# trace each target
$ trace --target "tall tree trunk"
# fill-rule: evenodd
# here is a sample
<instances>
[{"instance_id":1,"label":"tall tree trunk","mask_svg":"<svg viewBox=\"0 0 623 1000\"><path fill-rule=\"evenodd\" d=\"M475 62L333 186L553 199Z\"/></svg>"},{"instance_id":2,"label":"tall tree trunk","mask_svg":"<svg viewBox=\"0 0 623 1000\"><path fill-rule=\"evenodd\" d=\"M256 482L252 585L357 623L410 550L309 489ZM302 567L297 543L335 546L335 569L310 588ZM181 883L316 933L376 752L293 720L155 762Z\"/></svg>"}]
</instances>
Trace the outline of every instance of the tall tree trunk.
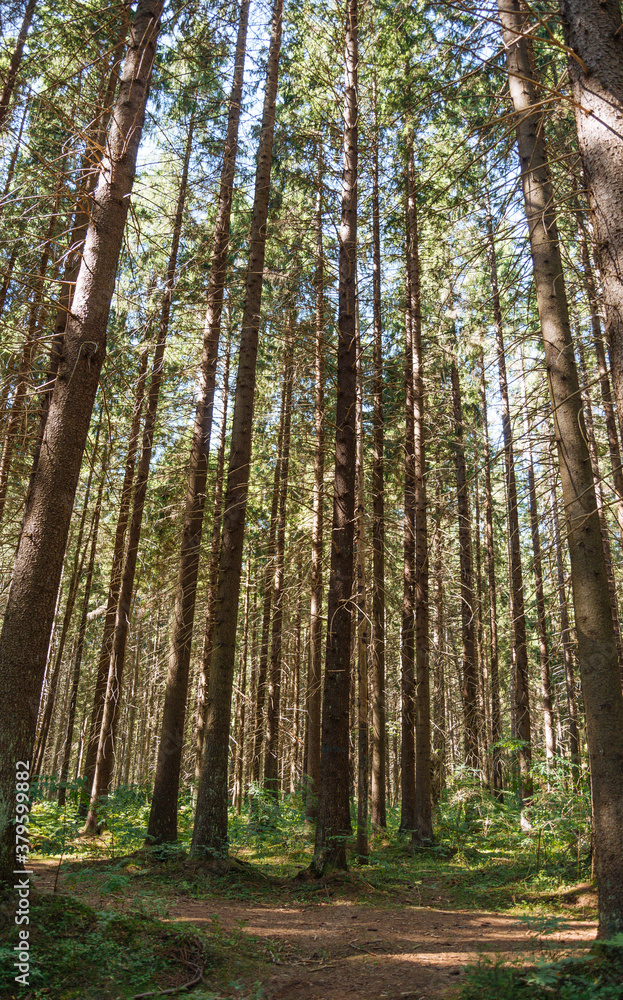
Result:
<instances>
[{"instance_id":1,"label":"tall tree trunk","mask_svg":"<svg viewBox=\"0 0 623 1000\"><path fill-rule=\"evenodd\" d=\"M69 631L77 594L83 571L87 548L82 549L82 542L86 521L90 496L91 486L99 436L99 425L86 487L84 502L80 520L71 576L69 582L67 598L53 669L50 676L47 699L42 715L35 745L32 774L40 775L53 712L57 686L61 670L65 645Z\"/></svg>"},{"instance_id":2,"label":"tall tree trunk","mask_svg":"<svg viewBox=\"0 0 623 1000\"><path fill-rule=\"evenodd\" d=\"M142 352L136 384L133 410L128 440L128 446L114 540L106 609L94 688L84 767L84 778L78 814L82 818L86 817L95 770L101 725L121 582L126 535L128 528L136 459L139 441L149 349L147 345Z\"/></svg>"},{"instance_id":3,"label":"tall tree trunk","mask_svg":"<svg viewBox=\"0 0 623 1000\"><path fill-rule=\"evenodd\" d=\"M214 389L227 254L245 58L249 0L242 0L240 11L228 121L208 291L208 300L200 374L200 387L191 448L190 467L171 634L169 660L162 724L148 832L153 842L174 842L177 838L177 804L182 752L201 540L202 536L209 448L213 411Z\"/></svg>"},{"instance_id":4,"label":"tall tree trunk","mask_svg":"<svg viewBox=\"0 0 623 1000\"><path fill-rule=\"evenodd\" d=\"M541 692L543 712L546 759L547 765L551 763L556 753L554 720L551 684L549 646L543 581L542 560L536 485L534 469L533 452L523 354L521 355L524 398L524 435L527 441L527 459L528 489L530 512L530 521L533 555L533 569L535 585L537 617L537 629L539 641L539 655L541 678Z\"/></svg>"},{"instance_id":5,"label":"tall tree trunk","mask_svg":"<svg viewBox=\"0 0 623 1000\"><path fill-rule=\"evenodd\" d=\"M594 427L590 386L587 373L583 347L579 336L576 341L583 386L583 400L586 425L587 439L595 488L596 501L602 539L607 575L613 624L620 672L623 682L623 654L621 638L621 631L616 584L614 573L608 525L605 518L602 490L602 479L600 471Z\"/></svg>"},{"instance_id":6,"label":"tall tree trunk","mask_svg":"<svg viewBox=\"0 0 623 1000\"><path fill-rule=\"evenodd\" d=\"M409 265L410 243L410 228L407 193L405 203L406 297L405 320L405 432L404 505L403 538L403 586L401 644L401 807L400 830L410 832L415 831L415 634L415 488L415 447L413 385L412 269Z\"/></svg>"},{"instance_id":7,"label":"tall tree trunk","mask_svg":"<svg viewBox=\"0 0 623 1000\"><path fill-rule=\"evenodd\" d=\"M289 468L292 398L294 374L292 357L294 332L291 328L286 335L284 370L284 395L282 448L280 460L279 502L273 592L273 614L269 684L267 705L264 777L264 788L276 798L278 794L278 775L280 719L280 702L282 663L283 595L285 551L285 538ZM289 321L293 327L293 317Z\"/></svg>"},{"instance_id":8,"label":"tall tree trunk","mask_svg":"<svg viewBox=\"0 0 623 1000\"><path fill-rule=\"evenodd\" d=\"M164 355L168 333L180 238L182 229L194 125L192 115L189 124L182 171L173 226L173 234L161 303L158 335L154 352L147 402L140 457L136 477L127 545L120 585L114 632L112 639L110 660L90 803L84 829L85 834L96 831L99 800L107 795L115 759L115 744L121 698L126 649L143 517L164 364ZM164 731L160 742L167 739L168 734Z\"/></svg>"},{"instance_id":9,"label":"tall tree trunk","mask_svg":"<svg viewBox=\"0 0 623 1000\"><path fill-rule=\"evenodd\" d=\"M532 794L531 761L532 754L527 647L518 504L513 441L501 307L498 282L495 240L488 191L486 197L488 249L497 350L500 391L502 403L502 422L506 475L513 616L513 627L515 666L515 701L516 737L519 741L519 751L520 791L522 802L529 800Z\"/></svg>"},{"instance_id":10,"label":"tall tree trunk","mask_svg":"<svg viewBox=\"0 0 623 1000\"><path fill-rule=\"evenodd\" d=\"M376 80L374 80L374 110L375 118L372 136L372 196L373 278L373 454L372 477L372 567L373 587L372 610L372 686L371 795L371 821L374 828L386 829L386 740L385 628L385 537L384 484L384 422L383 399L383 340L381 298L381 261L379 183L379 132L376 91Z\"/></svg>"},{"instance_id":11,"label":"tall tree trunk","mask_svg":"<svg viewBox=\"0 0 623 1000\"><path fill-rule=\"evenodd\" d=\"M258 785L260 780L262 746L264 735L264 706L266 698L266 682L268 674L270 643L270 634L274 588L277 531L281 474L286 391L285 368L282 380L282 387L276 461L273 478L273 486L266 562L263 577L263 592L262 623L254 721L252 760L252 781Z\"/></svg>"},{"instance_id":12,"label":"tall tree trunk","mask_svg":"<svg viewBox=\"0 0 623 1000\"><path fill-rule=\"evenodd\" d=\"M10 101L13 94L18 73L21 63L26 40L29 32L37 0L28 0L20 29L4 83L2 94L0 98L0 132L2 131L9 112Z\"/></svg>"},{"instance_id":13,"label":"tall tree trunk","mask_svg":"<svg viewBox=\"0 0 623 1000\"><path fill-rule=\"evenodd\" d=\"M249 628L250 590L250 567L247 562L247 575L245 591L243 638L240 661L240 680L236 699L235 722L234 757L233 763L234 785L232 804L239 816L241 812L243 795L243 779L246 703L247 668Z\"/></svg>"},{"instance_id":14,"label":"tall tree trunk","mask_svg":"<svg viewBox=\"0 0 623 1000\"><path fill-rule=\"evenodd\" d=\"M356 324L357 356L356 366L357 384L356 411L356 495L355 554L356 577L357 633L357 855L360 863L367 863L369 858L368 829L368 621L366 614L366 575L365 556L366 542L364 501L365 489L363 407L363 386L361 368L361 348L359 314L357 314Z\"/></svg>"},{"instance_id":15,"label":"tall tree trunk","mask_svg":"<svg viewBox=\"0 0 623 1000\"><path fill-rule=\"evenodd\" d=\"M576 213L580 251L591 321L592 337L597 363L601 396L604 413L616 500L616 514L620 535L623 541L623 472L617 424L602 333L598 299L583 213L578 206ZM623 427L623 411L619 416L619 426Z\"/></svg>"},{"instance_id":16,"label":"tall tree trunk","mask_svg":"<svg viewBox=\"0 0 623 1000\"><path fill-rule=\"evenodd\" d=\"M91 528L91 546L85 581L83 601L72 670L72 677L63 755L60 777L58 799L59 806L65 807L67 784L69 772L77 698L88 616L88 610L94 570L103 493L107 475L108 463L108 452L106 451L103 458L100 483L96 505Z\"/></svg>"},{"instance_id":17,"label":"tall tree trunk","mask_svg":"<svg viewBox=\"0 0 623 1000\"><path fill-rule=\"evenodd\" d=\"M11 871L14 863L8 817L14 815L14 760L29 760L32 749L38 704L76 486L105 351L106 328L132 186L156 46L163 0L138 0L119 91L94 202L93 213L72 305L72 316L66 332L63 359L55 385L38 470L30 489L0 641L0 679L5 696L0 707L0 834L0 877Z\"/></svg>"},{"instance_id":18,"label":"tall tree trunk","mask_svg":"<svg viewBox=\"0 0 623 1000\"><path fill-rule=\"evenodd\" d=\"M478 768L478 741L479 721L475 632L475 606L473 580L472 535L464 444L462 403L457 358L452 354L450 360L450 374L453 410L454 453L457 489L457 499L461 578L461 607L463 664L461 678L464 721L465 764L471 768Z\"/></svg>"},{"instance_id":19,"label":"tall tree trunk","mask_svg":"<svg viewBox=\"0 0 623 1000\"><path fill-rule=\"evenodd\" d=\"M203 763L191 849L193 853L212 852L220 853L227 848L227 782L231 703L235 657L235 647L252 437L258 339L263 279L275 114L282 27L283 0L275 0L267 65L263 112L257 163L249 256L239 354L239 364L232 426L231 449L224 509L213 661L211 665L207 705Z\"/></svg>"},{"instance_id":20,"label":"tall tree trunk","mask_svg":"<svg viewBox=\"0 0 623 1000\"><path fill-rule=\"evenodd\" d=\"M339 244L338 339L335 474L330 579L327 616L328 621L322 715L321 760L318 809L314 855L311 871L320 875L330 868L346 868L346 838L351 830L349 806L349 715L351 598L353 585L353 545L354 539L356 442L355 425L356 393L356 296L357 222L358 104L357 82L358 64L358 19L357 0L347 0L346 13L342 204Z\"/></svg>"},{"instance_id":21,"label":"tall tree trunk","mask_svg":"<svg viewBox=\"0 0 623 1000\"><path fill-rule=\"evenodd\" d=\"M509 73L510 90L514 108L539 315L544 343L569 543L578 650L587 723L587 737L591 771L599 905L599 934L607 937L623 929L623 847L620 832L623 827L623 700L605 564L574 356L554 209L555 203L544 142L542 105L538 98L526 30L530 26L518 0L498 0ZM595 210L595 227L603 250L601 263L611 339L623 343L616 331L621 329L621 289L621 260L608 233L623 206L620 190L621 171L612 176L607 158L623 156L619 142L591 140L597 119L620 121L620 113L598 95L606 65L621 76L623 69L620 8L613 1L603 4L565 0L567 14L590 8L590 17L582 21L587 35L580 40L595 71L589 78L578 74L587 61L571 62L580 124L588 130L580 140L586 154L585 170ZM613 28L603 71L594 59L588 39L610 18ZM588 101L591 94L598 103L596 118ZM598 47L600 59L607 52L602 40ZM616 225L612 231L623 233L623 225ZM613 45L617 59L611 59Z\"/></svg>"},{"instance_id":22,"label":"tall tree trunk","mask_svg":"<svg viewBox=\"0 0 623 1000\"><path fill-rule=\"evenodd\" d=\"M415 811L412 844L429 842L433 839L432 816L431 730L430 707L429 580L427 512L425 399L421 326L421 306L417 199L413 137L411 132L408 151L407 184L407 213L408 235L407 267L410 273L409 287L410 297L407 307L410 313L412 352L414 460L415 562L415 653L416 678Z\"/></svg>"},{"instance_id":23,"label":"tall tree trunk","mask_svg":"<svg viewBox=\"0 0 623 1000\"><path fill-rule=\"evenodd\" d=\"M198 683L195 723L195 777L198 782L200 775L205 727L206 696L209 677L209 671L212 655L221 542L224 470L227 429L227 417L229 397L229 380L231 345L231 329L228 323L224 364L222 394L222 414L215 475L214 506L208 577L207 608L201 664Z\"/></svg>"},{"instance_id":24,"label":"tall tree trunk","mask_svg":"<svg viewBox=\"0 0 623 1000\"><path fill-rule=\"evenodd\" d=\"M444 627L444 600L441 521L441 497L439 479L436 481L436 514L433 541L434 563L433 569L434 579L434 597L435 611L433 635L433 663L434 685L433 710L433 798L436 803L445 785L447 744L445 677L443 659Z\"/></svg>"},{"instance_id":25,"label":"tall tree trunk","mask_svg":"<svg viewBox=\"0 0 623 1000\"><path fill-rule=\"evenodd\" d=\"M308 782L305 801L305 817L308 822L316 819L320 755L321 701L322 695L322 600L323 582L322 563L323 541L324 467L324 270L322 223L323 219L323 157L322 146L319 142L318 153L318 184L315 221L316 235L316 256L315 293L316 303L314 353L314 472L311 556L310 639L306 703L307 713L307 741L306 770Z\"/></svg>"}]
</instances>

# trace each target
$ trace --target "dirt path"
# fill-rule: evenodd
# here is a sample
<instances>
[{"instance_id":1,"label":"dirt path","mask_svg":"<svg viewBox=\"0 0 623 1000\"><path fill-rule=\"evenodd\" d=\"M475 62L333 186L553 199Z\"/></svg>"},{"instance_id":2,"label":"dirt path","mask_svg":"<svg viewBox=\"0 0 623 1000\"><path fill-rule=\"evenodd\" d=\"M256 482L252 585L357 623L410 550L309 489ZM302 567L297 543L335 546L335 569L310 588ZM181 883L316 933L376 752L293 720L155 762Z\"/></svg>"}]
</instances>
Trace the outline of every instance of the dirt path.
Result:
<instances>
[{"instance_id":1,"label":"dirt path","mask_svg":"<svg viewBox=\"0 0 623 1000\"><path fill-rule=\"evenodd\" d=\"M377 906L350 900L329 900L298 904L261 903L216 897L201 901L173 895L167 901L166 918L186 922L225 934L238 933L244 949L244 935L252 935L260 945L264 963L258 971L266 1000L436 1000L452 1000L457 994L465 965L477 961L480 955L524 957L527 963L543 957L534 933L520 919L483 911L454 910L406 904ZM593 921L572 918L561 922L555 932L546 936L555 951L580 948L594 938L596 929ZM38 888L44 892L54 889L54 864L35 861ZM97 907L105 901L84 885L80 888L73 884L69 890Z\"/></svg>"}]
</instances>

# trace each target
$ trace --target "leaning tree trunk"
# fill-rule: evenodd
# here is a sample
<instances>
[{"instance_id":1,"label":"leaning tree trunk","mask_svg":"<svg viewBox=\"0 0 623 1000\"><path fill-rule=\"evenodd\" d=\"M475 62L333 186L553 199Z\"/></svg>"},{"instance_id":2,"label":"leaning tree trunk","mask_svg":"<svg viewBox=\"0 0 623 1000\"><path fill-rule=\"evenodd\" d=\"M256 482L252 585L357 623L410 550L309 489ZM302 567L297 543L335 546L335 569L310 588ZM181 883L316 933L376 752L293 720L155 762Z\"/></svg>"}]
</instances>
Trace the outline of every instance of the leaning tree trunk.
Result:
<instances>
[{"instance_id":1,"label":"leaning tree trunk","mask_svg":"<svg viewBox=\"0 0 623 1000\"><path fill-rule=\"evenodd\" d=\"M208 299L200 373L200 387L191 447L190 466L171 633L168 671L162 721L162 735L159 747L148 831L148 837L154 842L174 842L177 838L177 808L195 607L200 550L204 515L209 446L212 423L215 379L225 276L243 80L249 5L249 0L242 0L240 11L228 121L208 291Z\"/></svg>"},{"instance_id":2,"label":"leaning tree trunk","mask_svg":"<svg viewBox=\"0 0 623 1000\"><path fill-rule=\"evenodd\" d=\"M323 695L320 781L314 857L311 866L311 872L319 876L332 867L346 869L346 839L351 830L349 803L349 715L351 600L353 585L353 545L354 541L356 440L355 421L356 399L356 299L358 104L357 82L358 64L358 19L357 0L347 0L346 15L342 206L339 248L338 337L335 472L330 579L327 616L327 638Z\"/></svg>"},{"instance_id":3,"label":"leaning tree trunk","mask_svg":"<svg viewBox=\"0 0 623 1000\"><path fill-rule=\"evenodd\" d=\"M372 602L372 681L371 687L372 715L371 764L371 821L373 826L383 830L386 826L386 740L385 629L385 550L383 366L383 333L382 326L379 182L379 137L375 80L374 85L374 103L375 119L372 137L372 196L373 278L373 452L372 475L372 562L373 591Z\"/></svg>"},{"instance_id":4,"label":"leaning tree trunk","mask_svg":"<svg viewBox=\"0 0 623 1000\"><path fill-rule=\"evenodd\" d=\"M316 304L314 354L314 466L313 511L311 547L311 580L309 658L306 702L307 714L307 743L306 766L307 782L305 805L305 816L307 821L314 821L317 813L317 799L320 762L320 742L322 679L322 600L323 582L322 563L323 541L324 466L324 268L322 222L323 200L323 161L322 146L319 142L318 157L318 185L316 207L316 257L315 290Z\"/></svg>"},{"instance_id":5,"label":"leaning tree trunk","mask_svg":"<svg viewBox=\"0 0 623 1000\"><path fill-rule=\"evenodd\" d=\"M594 816L600 937L623 931L623 844L620 833L623 826L623 700L603 549L571 334L554 209L555 201L544 142L543 115L526 34L529 24L519 0L498 0L508 64L510 92L515 114L525 204L533 262L537 305L544 344L568 535L579 660L586 715ZM596 231L603 249L601 267L608 308L608 328L612 340L623 344L621 261L609 232L623 234L623 222L613 225L623 211L621 192L621 144L600 131L597 118L621 128L620 98L614 107L601 81L608 66L620 81L623 69L620 7L614 3L564 0L568 17L586 10L590 16L582 22L584 34L573 32L569 39L583 51L593 72L584 77L585 58L571 63L586 171L594 209ZM590 41L609 18L614 30L596 46L600 55L596 60Z\"/></svg>"},{"instance_id":6,"label":"leaning tree trunk","mask_svg":"<svg viewBox=\"0 0 623 1000\"><path fill-rule=\"evenodd\" d=\"M26 8L9 66L0 100L0 132L2 131L9 112L10 101L14 90L23 55L25 44L31 24L37 0L28 0Z\"/></svg>"},{"instance_id":7,"label":"leaning tree trunk","mask_svg":"<svg viewBox=\"0 0 623 1000\"><path fill-rule=\"evenodd\" d=\"M0 838L1 842L0 875L12 868L11 830L6 819L13 814L14 760L30 760L38 704L70 520L88 428L106 348L106 329L133 181L159 27L163 0L139 0L130 36L117 102L103 162L72 306L72 316L65 335L64 355L50 408L39 465L28 499L0 641L0 676L4 695L0 709Z\"/></svg>"},{"instance_id":8,"label":"leaning tree trunk","mask_svg":"<svg viewBox=\"0 0 623 1000\"><path fill-rule=\"evenodd\" d=\"M251 233L232 428L230 457L223 520L223 528L213 655L207 700L204 752L191 850L195 854L224 852L227 841L228 763L231 706L235 658L235 648L252 438L258 340L265 254L271 167L282 28L283 0L275 0L267 65L263 113L257 162Z\"/></svg>"},{"instance_id":9,"label":"leaning tree trunk","mask_svg":"<svg viewBox=\"0 0 623 1000\"><path fill-rule=\"evenodd\" d=\"M179 246L183 220L195 118L191 117L189 124L173 228L173 234L161 302L158 335L154 351L143 432L141 452L136 477L126 552L121 577L114 632L111 642L110 660L89 809L83 832L93 833L96 829L99 800L107 795L115 760L115 746L133 594L144 508L146 500L155 429L164 365L164 356L168 333Z\"/></svg>"}]
</instances>

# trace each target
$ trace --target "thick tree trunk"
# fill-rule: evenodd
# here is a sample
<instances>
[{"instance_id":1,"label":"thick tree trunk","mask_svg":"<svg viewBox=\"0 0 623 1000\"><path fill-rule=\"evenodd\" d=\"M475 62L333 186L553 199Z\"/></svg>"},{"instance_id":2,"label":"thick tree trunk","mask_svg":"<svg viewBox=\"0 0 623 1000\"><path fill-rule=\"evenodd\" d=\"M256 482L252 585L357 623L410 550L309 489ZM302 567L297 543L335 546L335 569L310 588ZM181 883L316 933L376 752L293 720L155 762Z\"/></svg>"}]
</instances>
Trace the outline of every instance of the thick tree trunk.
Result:
<instances>
[{"instance_id":1,"label":"thick tree trunk","mask_svg":"<svg viewBox=\"0 0 623 1000\"><path fill-rule=\"evenodd\" d=\"M403 590L401 636L401 806L400 831L411 832L415 830L415 616L415 450L413 384L413 340L411 299L412 268L408 266L410 247L408 193L405 205L406 293L405 322L405 461L404 475L403 568Z\"/></svg>"},{"instance_id":2,"label":"thick tree trunk","mask_svg":"<svg viewBox=\"0 0 623 1000\"><path fill-rule=\"evenodd\" d=\"M349 803L349 711L351 600L353 585L353 544L354 540L356 440L355 425L356 393L356 313L358 106L357 78L358 68L358 19L357 0L347 0L346 14L342 208L339 242L338 340L335 475L330 579L327 616L328 621L322 715L321 762L315 848L311 871L319 875L331 868L346 868L346 839L351 830Z\"/></svg>"},{"instance_id":3,"label":"thick tree trunk","mask_svg":"<svg viewBox=\"0 0 623 1000\"><path fill-rule=\"evenodd\" d=\"M222 414L215 474L214 499L214 506L208 577L207 607L201 663L198 681L195 718L195 778L198 782L200 776L205 728L206 696L209 679L209 673L212 656L221 542L225 453L227 432L227 417L229 397L229 382L231 343L231 331L228 323L224 364L222 394Z\"/></svg>"},{"instance_id":4,"label":"thick tree trunk","mask_svg":"<svg viewBox=\"0 0 623 1000\"><path fill-rule=\"evenodd\" d=\"M0 711L0 837L1 841L0 876L13 864L9 816L13 816L14 761L30 759L42 679L76 487L106 344L106 328L133 181L161 15L164 0L139 0L123 69L120 88L95 197L93 211L72 306L72 316L66 332L63 358L55 385L38 469L29 495L0 642L0 676L3 695Z\"/></svg>"},{"instance_id":5,"label":"thick tree trunk","mask_svg":"<svg viewBox=\"0 0 623 1000\"><path fill-rule=\"evenodd\" d=\"M323 206L323 158L322 147L319 143L318 156L318 184L315 225L316 229L316 262L315 285L316 306L314 352L314 474L311 555L310 641L306 700L307 716L307 744L306 763L307 785L305 803L305 816L307 821L314 821L317 813L317 800L320 763L320 739L322 684L322 602L323 580L322 563L323 541L324 470L324 269L322 224Z\"/></svg>"},{"instance_id":6,"label":"thick tree trunk","mask_svg":"<svg viewBox=\"0 0 623 1000\"><path fill-rule=\"evenodd\" d=\"M519 149L539 316L543 335L569 543L574 604L591 773L599 903L599 934L606 937L623 930L623 847L620 832L623 827L623 700L603 549L572 344L554 210L555 205L543 135L543 118L525 32L529 25L518 0L499 0ZM600 261L607 306L607 322L611 341L623 346L623 322L620 242L623 224L617 222L623 211L621 156L623 148L610 129L621 132L621 88L616 94L605 92L601 81L608 69L620 80L623 68L620 6L613 0L604 4L585 0L565 0L565 12L574 21L569 39L581 58L570 63L587 177L600 247ZM591 69L591 76L584 76L584 66ZM609 129L598 124L600 120L610 124Z\"/></svg>"},{"instance_id":7,"label":"thick tree trunk","mask_svg":"<svg viewBox=\"0 0 623 1000\"><path fill-rule=\"evenodd\" d=\"M154 352L147 402L140 457L136 477L127 545L120 585L114 632L111 642L111 653L91 796L84 832L93 833L97 826L97 813L99 800L107 795L115 760L115 745L125 664L126 647L130 621L136 570L156 422L164 364L164 356L169 327L170 314L186 195L194 124L192 116L189 125L173 229L173 235L162 296L158 335ZM167 736L163 733L161 743Z\"/></svg>"},{"instance_id":8,"label":"thick tree trunk","mask_svg":"<svg viewBox=\"0 0 623 1000\"><path fill-rule=\"evenodd\" d=\"M463 419L460 383L456 358L453 353L450 360L450 374L453 410L454 453L457 491L457 500L461 577L462 652L463 656L461 684L464 719L464 733L465 763L469 768L478 769L478 742L479 720L475 630L475 607L473 577L472 533L464 446Z\"/></svg>"},{"instance_id":9,"label":"thick tree trunk","mask_svg":"<svg viewBox=\"0 0 623 1000\"><path fill-rule=\"evenodd\" d=\"M363 407L363 386L361 370L361 348L359 318L357 313L357 349L356 448L356 496L355 553L356 578L357 632L357 834L357 856L361 864L367 864L369 857L368 830L368 764L369 760L368 745L368 619L366 615L366 593L365 556L366 542L364 501L365 489Z\"/></svg>"},{"instance_id":10,"label":"thick tree trunk","mask_svg":"<svg viewBox=\"0 0 623 1000\"><path fill-rule=\"evenodd\" d=\"M154 842L174 842L177 838L177 805L195 609L197 580L204 513L209 446L212 422L216 366L227 256L246 46L249 0L242 0L240 11L226 139L208 292L208 299L200 373L200 386L191 448L190 467L174 608L163 718L148 831L148 837Z\"/></svg>"},{"instance_id":11,"label":"thick tree trunk","mask_svg":"<svg viewBox=\"0 0 623 1000\"><path fill-rule=\"evenodd\" d=\"M37 0L28 0L20 29L4 83L2 94L0 98L0 132L2 131L9 112L10 103L14 90L23 55L25 44L31 24Z\"/></svg>"},{"instance_id":12,"label":"thick tree trunk","mask_svg":"<svg viewBox=\"0 0 623 1000\"><path fill-rule=\"evenodd\" d=\"M279 502L273 590L273 614L268 698L267 702L264 777L264 788L276 798L278 794L278 779L282 658L283 597L285 550L285 538L289 468L292 398L294 374L292 356L293 329L286 334L286 357L284 361L284 391L282 446L280 462Z\"/></svg>"},{"instance_id":13,"label":"thick tree trunk","mask_svg":"<svg viewBox=\"0 0 623 1000\"><path fill-rule=\"evenodd\" d=\"M386 741L385 638L385 521L384 498L384 422L383 399L383 340L381 300L381 258L379 190L379 137L375 80L374 87L374 100L375 118L372 141L373 330L373 454L372 477L372 559L373 594L372 601L372 668L371 689L372 711L371 768L371 821L374 828L383 829L387 826L386 809Z\"/></svg>"},{"instance_id":14,"label":"thick tree trunk","mask_svg":"<svg viewBox=\"0 0 623 1000\"><path fill-rule=\"evenodd\" d=\"M208 692L203 763L191 849L194 854L224 852L227 844L227 782L231 703L235 658L235 647L252 437L257 354L265 251L275 114L282 26L283 1L275 0L267 65L263 113L258 153L250 243L231 440L231 449L223 519L223 530L215 628L214 650Z\"/></svg>"},{"instance_id":15,"label":"thick tree trunk","mask_svg":"<svg viewBox=\"0 0 623 1000\"><path fill-rule=\"evenodd\" d=\"M496 340L500 390L502 405L502 423L504 446L506 478L513 616L513 627L515 666L515 700L516 738L520 741L518 752L522 802L530 799L532 793L531 760L532 755L527 646L518 503L513 442L503 329L497 270L497 263L493 225L487 191L486 195L488 248Z\"/></svg>"}]
</instances>

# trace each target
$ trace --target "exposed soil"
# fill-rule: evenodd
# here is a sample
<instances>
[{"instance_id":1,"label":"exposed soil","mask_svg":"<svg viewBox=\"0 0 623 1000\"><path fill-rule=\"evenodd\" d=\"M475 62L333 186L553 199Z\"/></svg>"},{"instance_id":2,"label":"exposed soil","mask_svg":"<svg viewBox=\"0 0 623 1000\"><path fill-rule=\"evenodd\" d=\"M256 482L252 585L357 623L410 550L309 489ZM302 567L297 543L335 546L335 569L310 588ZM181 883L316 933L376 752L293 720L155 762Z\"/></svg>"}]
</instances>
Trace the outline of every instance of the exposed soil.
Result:
<instances>
[{"instance_id":1,"label":"exposed soil","mask_svg":"<svg viewBox=\"0 0 623 1000\"><path fill-rule=\"evenodd\" d=\"M543 948L557 952L582 949L595 938L596 924L578 913L591 896L589 888L580 885L570 899L569 914L544 941L520 918L482 911L449 909L444 907L416 905L403 900L377 905L350 899L331 899L327 888L324 900L300 903L270 902L215 898L198 900L173 894L170 885L165 918L187 922L226 934L239 934L239 946L244 952L245 934L256 938L253 948L261 956L251 971L249 982L260 980L267 1000L423 1000L451 1000L457 995L464 967L484 956L515 957L529 963L543 957ZM58 887L96 906L111 905L111 896L102 897L93 882L66 885L62 874ZM32 862L39 891L53 891L56 865L52 862ZM223 997L240 996L224 987ZM123 906L122 900L116 900L112 905Z\"/></svg>"}]
</instances>

